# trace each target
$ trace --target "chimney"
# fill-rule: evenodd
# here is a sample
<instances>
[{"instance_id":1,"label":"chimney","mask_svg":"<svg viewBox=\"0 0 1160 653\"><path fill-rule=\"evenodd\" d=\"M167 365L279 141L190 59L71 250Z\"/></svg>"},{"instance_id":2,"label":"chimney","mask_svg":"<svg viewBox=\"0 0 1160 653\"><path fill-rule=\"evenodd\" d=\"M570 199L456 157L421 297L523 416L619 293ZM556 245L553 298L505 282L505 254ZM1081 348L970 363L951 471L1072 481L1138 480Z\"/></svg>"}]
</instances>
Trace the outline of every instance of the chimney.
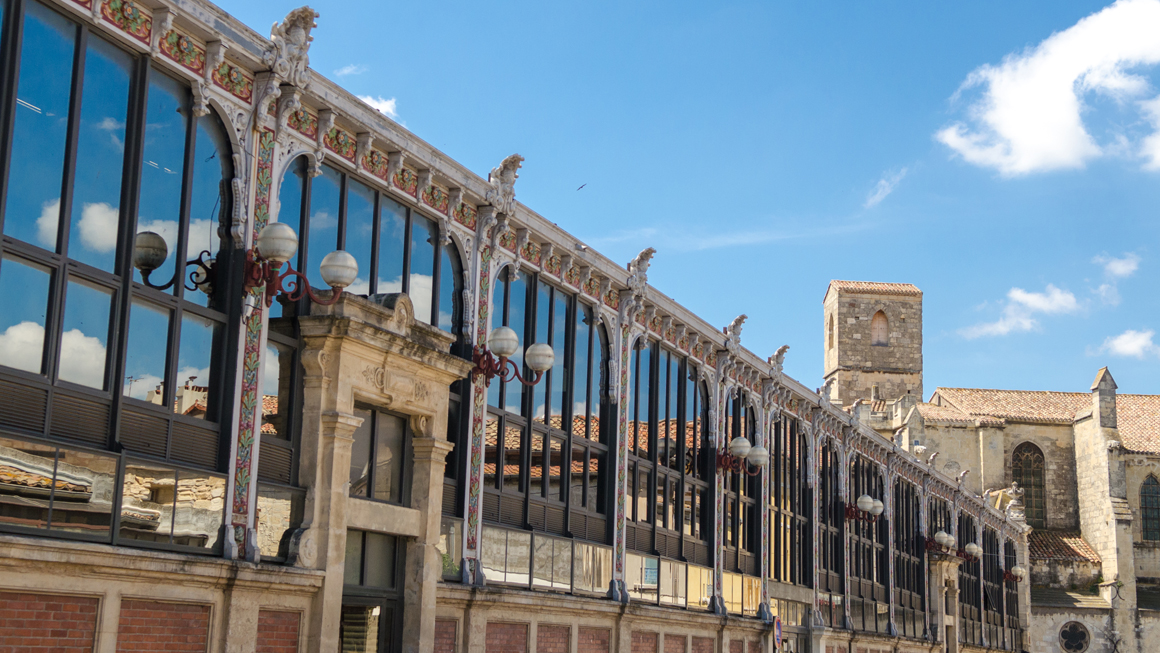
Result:
<instances>
[{"instance_id":1,"label":"chimney","mask_svg":"<svg viewBox=\"0 0 1160 653\"><path fill-rule=\"evenodd\" d=\"M1099 370L1091 387L1093 406L1093 416L1101 428L1117 428L1116 393L1117 386L1106 366Z\"/></svg>"}]
</instances>

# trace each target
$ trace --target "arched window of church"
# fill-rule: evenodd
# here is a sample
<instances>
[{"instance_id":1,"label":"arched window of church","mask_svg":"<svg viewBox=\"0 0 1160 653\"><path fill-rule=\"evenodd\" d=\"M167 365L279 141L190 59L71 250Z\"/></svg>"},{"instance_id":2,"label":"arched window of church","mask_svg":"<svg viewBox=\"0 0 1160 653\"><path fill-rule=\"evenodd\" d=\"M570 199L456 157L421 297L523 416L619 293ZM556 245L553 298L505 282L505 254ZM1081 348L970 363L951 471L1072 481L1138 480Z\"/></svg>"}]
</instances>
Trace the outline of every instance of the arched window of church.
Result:
<instances>
[{"instance_id":1,"label":"arched window of church","mask_svg":"<svg viewBox=\"0 0 1160 653\"><path fill-rule=\"evenodd\" d=\"M831 315L829 320L828 331L828 349L832 350L834 348L835 338L835 328L834 317L835 316Z\"/></svg>"},{"instance_id":2,"label":"arched window of church","mask_svg":"<svg viewBox=\"0 0 1160 653\"><path fill-rule=\"evenodd\" d=\"M1141 488L1141 511L1143 519L1143 539L1149 541L1160 541L1160 483L1155 476L1149 475L1145 480Z\"/></svg>"},{"instance_id":3,"label":"arched window of church","mask_svg":"<svg viewBox=\"0 0 1160 653\"><path fill-rule=\"evenodd\" d=\"M884 312L880 310L873 317L871 323L871 344L877 346L888 346L888 320Z\"/></svg>"},{"instance_id":4,"label":"arched window of church","mask_svg":"<svg viewBox=\"0 0 1160 653\"><path fill-rule=\"evenodd\" d=\"M1029 442L1025 442L1017 447L1013 454L1013 480L1025 491L1023 500L1027 523L1034 528L1045 528L1045 480L1044 475L1045 465L1043 453L1037 446Z\"/></svg>"}]
</instances>

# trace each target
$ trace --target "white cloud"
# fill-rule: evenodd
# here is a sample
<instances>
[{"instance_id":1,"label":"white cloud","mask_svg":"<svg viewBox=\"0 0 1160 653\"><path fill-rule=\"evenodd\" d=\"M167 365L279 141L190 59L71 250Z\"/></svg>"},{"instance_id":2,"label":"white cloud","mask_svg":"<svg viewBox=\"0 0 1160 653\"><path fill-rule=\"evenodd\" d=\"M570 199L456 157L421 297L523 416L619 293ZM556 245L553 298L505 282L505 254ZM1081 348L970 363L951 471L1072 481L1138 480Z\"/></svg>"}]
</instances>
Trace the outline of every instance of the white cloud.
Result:
<instances>
[{"instance_id":1,"label":"white cloud","mask_svg":"<svg viewBox=\"0 0 1160 653\"><path fill-rule=\"evenodd\" d=\"M396 98L385 99L381 96L376 97L368 96L358 96L358 98L380 112L392 118L397 118L397 102Z\"/></svg>"},{"instance_id":2,"label":"white cloud","mask_svg":"<svg viewBox=\"0 0 1160 653\"><path fill-rule=\"evenodd\" d=\"M104 202L88 203L83 204L81 219L78 224L81 240L85 247L99 253L108 253L116 251L119 220L119 210Z\"/></svg>"},{"instance_id":3,"label":"white cloud","mask_svg":"<svg viewBox=\"0 0 1160 653\"><path fill-rule=\"evenodd\" d=\"M1107 338L1101 347L1100 351L1109 353L1116 356L1143 358L1149 355L1160 355L1160 347L1153 342L1154 330L1141 331L1127 330L1119 335Z\"/></svg>"},{"instance_id":4,"label":"white cloud","mask_svg":"<svg viewBox=\"0 0 1160 653\"><path fill-rule=\"evenodd\" d=\"M132 380L126 379L124 383L123 394L130 397L145 401L149 392L154 390L162 384L162 379L156 375L146 374L139 377L133 377Z\"/></svg>"},{"instance_id":5,"label":"white cloud","mask_svg":"<svg viewBox=\"0 0 1160 653\"><path fill-rule=\"evenodd\" d=\"M349 64L334 71L335 76L340 77L352 75L357 75L367 71L367 67L360 64Z\"/></svg>"},{"instance_id":6,"label":"white cloud","mask_svg":"<svg viewBox=\"0 0 1160 653\"><path fill-rule=\"evenodd\" d=\"M1131 276L1138 268L1140 260L1139 256L1133 253L1129 253L1119 258L1102 255L1097 256L1093 259L1093 263L1103 266L1106 275L1111 278L1125 278Z\"/></svg>"},{"instance_id":7,"label":"white cloud","mask_svg":"<svg viewBox=\"0 0 1160 653\"><path fill-rule=\"evenodd\" d=\"M1090 93L1104 94L1122 103L1148 90L1147 80L1129 70L1160 63L1160 0L1120 0L1027 50L1009 55L999 66L984 65L971 73L954 97L966 89L983 86L982 96L968 108L968 123L957 122L938 132L935 137L974 165L993 168L1008 176L1057 169L1082 167L1086 161L1107 152L1088 132L1081 116L1085 108L1083 98ZM1158 133L1144 139L1141 149L1152 167L1160 167L1160 97L1140 107L1152 120Z\"/></svg>"},{"instance_id":8,"label":"white cloud","mask_svg":"<svg viewBox=\"0 0 1160 653\"><path fill-rule=\"evenodd\" d=\"M1096 293L1099 297L1102 303L1113 306L1119 305L1121 298L1117 286L1113 283L1104 283L1097 288Z\"/></svg>"},{"instance_id":9,"label":"white cloud","mask_svg":"<svg viewBox=\"0 0 1160 653\"><path fill-rule=\"evenodd\" d=\"M897 186L907 174L908 170L905 167L896 172L887 172L877 183L875 187L868 196L863 204L864 208L872 208L878 204L894 191Z\"/></svg>"},{"instance_id":10,"label":"white cloud","mask_svg":"<svg viewBox=\"0 0 1160 653\"><path fill-rule=\"evenodd\" d=\"M43 247L51 250L55 250L60 213L60 198L43 203L41 215L37 218L38 240Z\"/></svg>"},{"instance_id":11,"label":"white cloud","mask_svg":"<svg viewBox=\"0 0 1160 653\"><path fill-rule=\"evenodd\" d=\"M29 321L23 321L7 328L0 336L0 363L18 369L37 373L41 372L41 359L43 350L44 334L44 328L39 324Z\"/></svg>"},{"instance_id":12,"label":"white cloud","mask_svg":"<svg viewBox=\"0 0 1160 653\"><path fill-rule=\"evenodd\" d=\"M1063 314L1077 312L1080 308L1079 303L1071 292L1060 289L1049 283L1043 293L1029 292L1019 288L1012 288L1007 295L1007 301L1002 314L997 321L975 325L960 330L960 334L969 339L987 336L997 336L1006 335L1012 332L1021 332L1030 331L1038 327L1038 321L1033 317L1037 314Z\"/></svg>"},{"instance_id":13,"label":"white cloud","mask_svg":"<svg viewBox=\"0 0 1160 653\"><path fill-rule=\"evenodd\" d=\"M62 334L59 377L64 380L99 389L104 387L104 375L106 348L99 338L85 335L81 330L74 328Z\"/></svg>"}]
</instances>

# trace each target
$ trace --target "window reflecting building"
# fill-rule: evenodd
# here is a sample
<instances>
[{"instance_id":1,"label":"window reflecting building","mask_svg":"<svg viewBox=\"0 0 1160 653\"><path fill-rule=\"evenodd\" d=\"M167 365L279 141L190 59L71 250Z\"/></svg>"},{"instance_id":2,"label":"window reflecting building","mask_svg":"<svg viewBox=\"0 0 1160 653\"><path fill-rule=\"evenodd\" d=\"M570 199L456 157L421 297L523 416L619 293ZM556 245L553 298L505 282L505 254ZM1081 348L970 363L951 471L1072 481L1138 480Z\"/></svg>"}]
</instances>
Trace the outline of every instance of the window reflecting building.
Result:
<instances>
[{"instance_id":1,"label":"window reflecting building","mask_svg":"<svg viewBox=\"0 0 1160 653\"><path fill-rule=\"evenodd\" d=\"M651 248L623 267L584 245L513 196L522 157L511 155L485 176L468 170L306 66L316 13L305 7L287 14L267 39L205 2L139 4L128 0L0 0L0 212L0 532L0 615L37 614L39 644L63 647L77 630L90 648L170 650L159 633L134 631L138 620L158 620L210 650L377 651L555 650L1018 651L1027 648L1028 590L1009 573L1027 562L1027 526L859 419L859 406L836 400L857 380L837 308L826 320L827 384L816 392L781 371L786 348L763 358L741 346L742 316L722 331L648 286ZM863 344L889 356L907 316L878 306ZM518 343L490 372L489 333L510 327ZM978 542L981 557L934 541L943 531ZM297 244L279 253L270 223L292 227Z\"/></svg>"}]
</instances>

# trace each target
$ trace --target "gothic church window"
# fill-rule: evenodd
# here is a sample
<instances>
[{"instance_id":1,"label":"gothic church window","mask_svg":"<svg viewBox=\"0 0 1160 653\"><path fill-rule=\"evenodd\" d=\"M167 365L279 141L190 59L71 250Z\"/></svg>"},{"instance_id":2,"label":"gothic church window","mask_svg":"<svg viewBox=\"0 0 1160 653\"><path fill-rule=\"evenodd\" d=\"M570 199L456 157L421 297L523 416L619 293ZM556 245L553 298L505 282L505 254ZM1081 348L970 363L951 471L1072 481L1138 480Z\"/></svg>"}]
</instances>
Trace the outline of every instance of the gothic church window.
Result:
<instances>
[{"instance_id":1,"label":"gothic church window","mask_svg":"<svg viewBox=\"0 0 1160 653\"><path fill-rule=\"evenodd\" d=\"M881 310L874 314L871 323L871 344L875 346L888 346L888 320L884 312Z\"/></svg>"},{"instance_id":2,"label":"gothic church window","mask_svg":"<svg viewBox=\"0 0 1160 653\"><path fill-rule=\"evenodd\" d=\"M834 317L832 314L829 319L828 332L828 349L831 350L834 348L835 338L835 328Z\"/></svg>"},{"instance_id":3,"label":"gothic church window","mask_svg":"<svg viewBox=\"0 0 1160 653\"><path fill-rule=\"evenodd\" d=\"M1145 480L1141 489L1141 511L1143 519L1143 539L1149 541L1160 541L1160 483L1155 476L1149 475Z\"/></svg>"},{"instance_id":4,"label":"gothic church window","mask_svg":"<svg viewBox=\"0 0 1160 653\"><path fill-rule=\"evenodd\" d=\"M1029 442L1025 442L1017 447L1013 453L1012 470L1012 478L1024 491L1024 506L1027 523L1033 527L1042 529L1046 527L1045 514L1045 480L1044 476L1045 464L1043 453L1037 446Z\"/></svg>"}]
</instances>

